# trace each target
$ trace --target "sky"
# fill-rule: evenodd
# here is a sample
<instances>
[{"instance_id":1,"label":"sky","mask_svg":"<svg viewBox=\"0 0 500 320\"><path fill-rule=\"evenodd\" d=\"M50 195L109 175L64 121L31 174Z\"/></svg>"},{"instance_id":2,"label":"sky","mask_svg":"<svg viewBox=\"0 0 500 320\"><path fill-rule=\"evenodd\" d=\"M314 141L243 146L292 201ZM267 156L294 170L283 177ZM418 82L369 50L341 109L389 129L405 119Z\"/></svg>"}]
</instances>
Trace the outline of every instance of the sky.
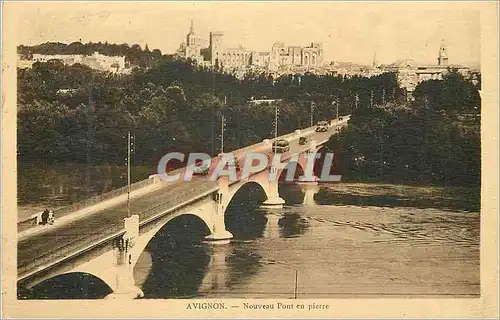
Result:
<instances>
[{"instance_id":1,"label":"sky","mask_svg":"<svg viewBox=\"0 0 500 320\"><path fill-rule=\"evenodd\" d=\"M147 43L150 49L159 49L164 53L174 53L189 31L190 21L194 20L195 30L198 36L208 41L210 31L220 31L224 33L224 47L235 47L241 44L246 48L258 51L270 51L274 42L305 46L313 42L322 42L326 61L347 61L371 65L375 52L378 63L390 63L402 59L412 59L416 62L435 64L440 44L444 40L448 48L449 64L479 65L480 59L480 16L478 11L450 6L436 6L411 3L397 4L389 3L281 2L263 3L255 2L196 2L97 3L93 2L56 4L35 2L25 3L19 13L17 36L19 44L31 45L51 41L70 43L76 41L139 44L143 47Z\"/></svg>"}]
</instances>

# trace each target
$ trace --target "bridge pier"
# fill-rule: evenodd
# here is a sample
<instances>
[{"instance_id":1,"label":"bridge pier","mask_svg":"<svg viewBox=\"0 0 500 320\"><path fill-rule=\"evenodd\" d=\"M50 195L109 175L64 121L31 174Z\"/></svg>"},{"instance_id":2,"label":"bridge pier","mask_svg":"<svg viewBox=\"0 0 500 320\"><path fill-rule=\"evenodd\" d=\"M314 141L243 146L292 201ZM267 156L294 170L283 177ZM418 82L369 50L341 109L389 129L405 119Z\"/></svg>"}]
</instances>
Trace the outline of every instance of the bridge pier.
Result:
<instances>
[{"instance_id":1,"label":"bridge pier","mask_svg":"<svg viewBox=\"0 0 500 320\"><path fill-rule=\"evenodd\" d=\"M262 207L280 208L285 204L285 200L280 197L279 192L278 185L278 181L270 181L268 185L268 199L263 203Z\"/></svg>"},{"instance_id":2,"label":"bridge pier","mask_svg":"<svg viewBox=\"0 0 500 320\"><path fill-rule=\"evenodd\" d=\"M303 184L301 182L301 186L304 191L304 198L302 204L305 205L313 205L315 204L314 195L318 192L319 188L317 187L317 183L315 184L311 184L307 183Z\"/></svg>"},{"instance_id":3,"label":"bridge pier","mask_svg":"<svg viewBox=\"0 0 500 320\"><path fill-rule=\"evenodd\" d=\"M303 186L317 186L319 178L318 177L313 175L311 180L299 180L297 183L298 185Z\"/></svg>"},{"instance_id":4,"label":"bridge pier","mask_svg":"<svg viewBox=\"0 0 500 320\"><path fill-rule=\"evenodd\" d=\"M131 258L130 254L128 252L124 252L120 250L116 250L117 252L117 265L115 266L115 270L116 274L113 281L108 284L114 292L105 297L105 299L134 299L139 298L144 296L144 294L140 288L136 286L134 277L133 276L133 266L130 262Z\"/></svg>"},{"instance_id":5,"label":"bridge pier","mask_svg":"<svg viewBox=\"0 0 500 320\"><path fill-rule=\"evenodd\" d=\"M211 234L206 237L205 236L205 240L210 242L217 243L229 243L233 236L230 232L226 230L225 223L225 213L229 196L229 180L228 176L220 176L218 180L219 188L218 192L214 196L214 211L211 230Z\"/></svg>"},{"instance_id":6,"label":"bridge pier","mask_svg":"<svg viewBox=\"0 0 500 320\"><path fill-rule=\"evenodd\" d=\"M282 208L283 204L285 204L285 200L280 197L279 192L279 177L277 172L277 168L271 167L268 173L268 177L266 182L267 186L267 191L266 193L268 198L262 205L262 207L267 208Z\"/></svg>"},{"instance_id":7,"label":"bridge pier","mask_svg":"<svg viewBox=\"0 0 500 320\"><path fill-rule=\"evenodd\" d=\"M115 262L110 271L115 273L114 276L109 277L108 284L113 291L111 294L105 297L107 299L133 299L145 296L142 290L135 285L135 280L133 274L133 266L134 266L131 247L133 248L139 237L139 215L132 215L132 216L124 219L125 233L117 242L114 252L114 262Z\"/></svg>"},{"instance_id":8,"label":"bridge pier","mask_svg":"<svg viewBox=\"0 0 500 320\"><path fill-rule=\"evenodd\" d=\"M315 175L314 171L314 167L318 153L317 144L315 140L310 140L309 145L310 149L306 152L305 158L303 155L299 160L305 174L299 178L298 184L303 185L318 185L319 178Z\"/></svg>"},{"instance_id":9,"label":"bridge pier","mask_svg":"<svg viewBox=\"0 0 500 320\"><path fill-rule=\"evenodd\" d=\"M199 288L199 292L207 294L213 291L227 291L227 282L229 279L229 272L227 262L227 258L230 256L232 248L229 246L220 246L216 245L211 247L210 261L206 269L207 271L204 276Z\"/></svg>"}]
</instances>

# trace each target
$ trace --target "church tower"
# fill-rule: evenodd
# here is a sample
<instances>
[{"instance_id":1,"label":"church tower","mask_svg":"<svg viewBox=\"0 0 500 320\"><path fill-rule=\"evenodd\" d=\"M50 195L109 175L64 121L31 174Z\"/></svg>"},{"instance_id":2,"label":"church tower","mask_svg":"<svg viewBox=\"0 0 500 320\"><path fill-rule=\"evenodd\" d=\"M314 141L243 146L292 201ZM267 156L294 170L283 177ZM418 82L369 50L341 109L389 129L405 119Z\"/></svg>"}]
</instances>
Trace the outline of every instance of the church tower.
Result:
<instances>
[{"instance_id":1,"label":"church tower","mask_svg":"<svg viewBox=\"0 0 500 320\"><path fill-rule=\"evenodd\" d=\"M438 61L438 65L443 66L448 64L448 59L447 48L444 42L444 40L442 40L441 45L439 50Z\"/></svg>"},{"instance_id":2,"label":"church tower","mask_svg":"<svg viewBox=\"0 0 500 320\"><path fill-rule=\"evenodd\" d=\"M195 21L191 20L190 31L187 36L186 39L186 45L189 46L196 46L197 42L196 39L196 35L194 29L194 22Z\"/></svg>"}]
</instances>

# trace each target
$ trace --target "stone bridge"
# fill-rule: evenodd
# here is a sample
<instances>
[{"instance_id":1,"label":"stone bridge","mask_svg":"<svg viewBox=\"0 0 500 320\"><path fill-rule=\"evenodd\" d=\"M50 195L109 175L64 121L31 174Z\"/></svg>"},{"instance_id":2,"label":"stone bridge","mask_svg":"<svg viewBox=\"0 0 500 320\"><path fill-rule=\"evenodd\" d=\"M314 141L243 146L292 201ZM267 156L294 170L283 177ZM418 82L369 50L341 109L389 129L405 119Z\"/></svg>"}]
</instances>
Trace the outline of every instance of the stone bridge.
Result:
<instances>
[{"instance_id":1,"label":"stone bridge","mask_svg":"<svg viewBox=\"0 0 500 320\"><path fill-rule=\"evenodd\" d=\"M286 202L280 197L278 187L279 181L271 177L279 177L284 175L283 171L293 166L310 179L300 182L305 190L304 204L313 202L313 196L316 191L317 179L314 175L314 162L309 162L302 155L296 158L292 156L307 154L314 157L328 140L330 136L338 132L337 128L347 125L348 116L341 121L332 121L328 132L315 132L314 127L280 137L289 141L290 149L287 168L279 168L268 166L244 179L232 181L226 176L220 176L216 181L212 181L206 176L195 176L192 181L163 182L158 180L156 188L132 198L131 217L127 216L126 204L121 202L108 206L101 204L99 208L81 217L20 238L18 245L18 286L28 289L46 280L60 275L72 273L87 273L99 278L108 285L112 292L107 298L122 297L135 298L143 295L140 289L136 287L133 272L139 257L153 237L170 221L182 215L194 215L204 222L211 233L205 239L217 244L230 242L232 235L225 227L225 212L235 195L241 188L250 183L260 186L267 198L263 206L281 207ZM265 150L270 153L272 140L232 152L239 158L250 152ZM310 141L305 144L298 143L299 137L308 135Z\"/></svg>"}]
</instances>

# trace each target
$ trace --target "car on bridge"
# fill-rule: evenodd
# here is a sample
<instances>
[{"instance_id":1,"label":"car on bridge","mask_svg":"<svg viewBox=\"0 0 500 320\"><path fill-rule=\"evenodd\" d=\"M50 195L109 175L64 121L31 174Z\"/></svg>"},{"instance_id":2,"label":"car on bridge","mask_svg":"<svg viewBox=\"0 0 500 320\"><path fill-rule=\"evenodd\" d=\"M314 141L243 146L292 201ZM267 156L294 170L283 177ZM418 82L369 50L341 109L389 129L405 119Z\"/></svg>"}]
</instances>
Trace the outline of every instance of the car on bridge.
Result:
<instances>
[{"instance_id":1,"label":"car on bridge","mask_svg":"<svg viewBox=\"0 0 500 320\"><path fill-rule=\"evenodd\" d=\"M324 132L328 131L328 122L326 121L319 121L317 124L315 131L318 132Z\"/></svg>"},{"instance_id":2,"label":"car on bridge","mask_svg":"<svg viewBox=\"0 0 500 320\"><path fill-rule=\"evenodd\" d=\"M275 141L274 140L272 148L274 153L284 153L289 151L290 149L289 143L287 140L283 139L279 139Z\"/></svg>"},{"instance_id":3,"label":"car on bridge","mask_svg":"<svg viewBox=\"0 0 500 320\"><path fill-rule=\"evenodd\" d=\"M307 136L303 136L299 138L299 145L305 145L309 140Z\"/></svg>"}]
</instances>

